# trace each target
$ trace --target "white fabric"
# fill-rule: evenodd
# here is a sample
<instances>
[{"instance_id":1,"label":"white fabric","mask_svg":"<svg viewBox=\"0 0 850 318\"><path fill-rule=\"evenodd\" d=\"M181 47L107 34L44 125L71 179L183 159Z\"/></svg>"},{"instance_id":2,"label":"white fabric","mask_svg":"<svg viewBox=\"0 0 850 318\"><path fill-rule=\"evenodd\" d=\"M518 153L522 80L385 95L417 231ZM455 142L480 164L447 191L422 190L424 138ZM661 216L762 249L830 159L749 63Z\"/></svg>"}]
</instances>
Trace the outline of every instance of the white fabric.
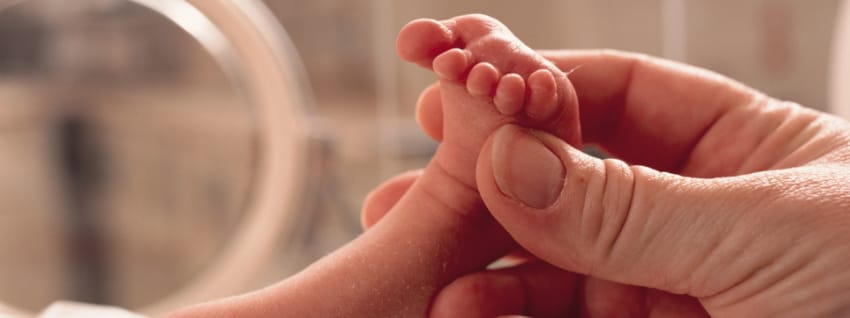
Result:
<instances>
[{"instance_id":1,"label":"white fabric","mask_svg":"<svg viewBox=\"0 0 850 318\"><path fill-rule=\"evenodd\" d=\"M66 301L57 301L44 310L38 317L41 318L101 318L144 318L144 316L116 307L97 305Z\"/></svg>"}]
</instances>

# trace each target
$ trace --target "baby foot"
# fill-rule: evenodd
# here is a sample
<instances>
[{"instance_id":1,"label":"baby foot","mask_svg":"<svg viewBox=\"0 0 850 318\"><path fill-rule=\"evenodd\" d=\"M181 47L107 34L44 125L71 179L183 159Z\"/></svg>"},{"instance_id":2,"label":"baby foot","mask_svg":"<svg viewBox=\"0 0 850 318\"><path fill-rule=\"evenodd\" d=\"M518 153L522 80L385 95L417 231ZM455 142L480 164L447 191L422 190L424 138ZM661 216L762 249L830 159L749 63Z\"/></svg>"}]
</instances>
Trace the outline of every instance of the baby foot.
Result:
<instances>
[{"instance_id":1,"label":"baby foot","mask_svg":"<svg viewBox=\"0 0 850 318\"><path fill-rule=\"evenodd\" d=\"M173 317L240 316L272 316L323 317L427 317L428 306L440 289L461 276L484 268L491 262L516 248L510 236L486 211L475 186L475 167L478 154L486 138L501 125L512 123L547 131L575 144L580 140L577 112L577 100L571 85L562 72L519 41L498 21L482 15L469 15L443 21L419 20L410 23L402 30L398 40L399 53L404 59L432 69L440 76L443 116L443 141L434 159L380 222L353 241L294 276L278 284L253 293L187 309Z\"/></svg>"},{"instance_id":2,"label":"baby foot","mask_svg":"<svg viewBox=\"0 0 850 318\"><path fill-rule=\"evenodd\" d=\"M444 119L443 142L434 159L446 172L466 185L475 188L474 169L478 154L486 138L497 128L507 123L515 123L530 128L546 131L560 137L574 145L580 143L580 131L576 95L565 73L521 42L502 23L488 16L472 14L441 21L422 19L410 22L401 31L397 41L397 50L402 59L433 70L439 78L443 102Z\"/></svg>"}]
</instances>

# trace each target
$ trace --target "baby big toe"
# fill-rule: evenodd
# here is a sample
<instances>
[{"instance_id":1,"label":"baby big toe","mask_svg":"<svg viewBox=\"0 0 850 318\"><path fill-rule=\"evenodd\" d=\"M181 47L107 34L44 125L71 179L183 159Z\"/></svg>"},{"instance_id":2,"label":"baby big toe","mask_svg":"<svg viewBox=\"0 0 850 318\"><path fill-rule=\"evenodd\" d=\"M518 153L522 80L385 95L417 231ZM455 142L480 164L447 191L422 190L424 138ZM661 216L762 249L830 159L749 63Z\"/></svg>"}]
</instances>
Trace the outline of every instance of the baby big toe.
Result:
<instances>
[{"instance_id":1,"label":"baby big toe","mask_svg":"<svg viewBox=\"0 0 850 318\"><path fill-rule=\"evenodd\" d=\"M456 39L450 29L440 22L432 19L417 19L404 26L397 37L396 46L397 51L400 57L406 61L415 63L426 68L431 68L432 61L437 56L453 47Z\"/></svg>"}]
</instances>

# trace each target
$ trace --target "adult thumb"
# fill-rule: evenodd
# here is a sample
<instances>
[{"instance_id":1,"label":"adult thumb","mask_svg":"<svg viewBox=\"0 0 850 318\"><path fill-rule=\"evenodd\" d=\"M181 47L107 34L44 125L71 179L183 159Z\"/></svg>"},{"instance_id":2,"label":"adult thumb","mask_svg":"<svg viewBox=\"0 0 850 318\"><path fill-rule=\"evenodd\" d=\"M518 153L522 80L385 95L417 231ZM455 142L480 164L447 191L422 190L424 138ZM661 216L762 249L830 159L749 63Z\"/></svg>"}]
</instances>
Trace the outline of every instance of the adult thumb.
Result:
<instances>
[{"instance_id":1,"label":"adult thumb","mask_svg":"<svg viewBox=\"0 0 850 318\"><path fill-rule=\"evenodd\" d=\"M519 244L541 259L564 269L622 283L648 287L700 297L720 292L746 278L754 264L735 261L743 254L748 254L746 242L759 242L759 235L750 229L737 230L762 218L748 216L764 197L770 197L769 193L754 193L762 190L758 187L742 186L733 178L706 179L688 178L639 166L630 166L621 161L612 159L602 160L588 156L551 135L507 124L491 135L480 155L477 167L477 184L483 200L493 215ZM774 251L761 249L760 253L770 253Z\"/></svg>"}]
</instances>

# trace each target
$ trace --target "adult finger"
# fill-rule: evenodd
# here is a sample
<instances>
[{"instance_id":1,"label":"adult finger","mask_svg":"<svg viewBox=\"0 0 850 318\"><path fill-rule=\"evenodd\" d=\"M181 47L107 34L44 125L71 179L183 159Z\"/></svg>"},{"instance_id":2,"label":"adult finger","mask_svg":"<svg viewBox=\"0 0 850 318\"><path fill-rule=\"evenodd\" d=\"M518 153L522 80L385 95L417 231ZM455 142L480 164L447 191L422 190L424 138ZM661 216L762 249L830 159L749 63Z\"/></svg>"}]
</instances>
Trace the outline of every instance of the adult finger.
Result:
<instances>
[{"instance_id":1,"label":"adult finger","mask_svg":"<svg viewBox=\"0 0 850 318\"><path fill-rule=\"evenodd\" d=\"M674 294L653 289L617 283L597 278L586 277L580 292L581 296L580 306L582 313L581 317L630 317L677 318L705 318L709 317L702 305L696 298L686 295Z\"/></svg>"},{"instance_id":2,"label":"adult finger","mask_svg":"<svg viewBox=\"0 0 850 318\"><path fill-rule=\"evenodd\" d=\"M773 285L782 277L772 276L745 283L754 272L788 252L786 241L807 240L807 244L828 244L827 239L814 241L806 234L816 230L815 216L798 212L807 210L806 196L790 193L775 183L803 182L793 170L715 179L688 178L637 166L630 166L616 159L599 160L586 155L553 136L512 125L506 125L493 134L483 148L477 167L477 182L481 196L490 212L520 245L541 259L564 269L620 283L648 287L670 292L702 297L730 292L733 286L745 285L747 290ZM794 256L790 264L782 264L782 270L791 270L811 254ZM813 180L829 175L812 175Z\"/></svg>"},{"instance_id":3,"label":"adult finger","mask_svg":"<svg viewBox=\"0 0 850 318\"><path fill-rule=\"evenodd\" d=\"M762 106L773 101L747 87L710 71L644 55L613 51L564 51L541 52L563 70L572 70L569 77L578 93L583 134L586 142L598 144L615 156L633 164L647 165L656 169L695 176L720 176L734 174L756 147L785 120L788 107L771 108ZM723 167L710 163L724 161ZM730 145L729 139L734 139L736 144Z\"/></svg>"},{"instance_id":4,"label":"adult finger","mask_svg":"<svg viewBox=\"0 0 850 318\"><path fill-rule=\"evenodd\" d=\"M645 300L645 294L646 288L630 285L621 284L597 278L590 277L586 277L580 291L581 295L581 300L579 305L581 310L581 317L646 317L647 310Z\"/></svg>"},{"instance_id":5,"label":"adult finger","mask_svg":"<svg viewBox=\"0 0 850 318\"><path fill-rule=\"evenodd\" d=\"M560 269L544 262L536 261L514 267L473 273L456 280L443 289L433 302L429 316L433 318L452 317L493 317L502 315L519 314L530 315L534 317L563 317L576 310L575 295L580 283L578 275Z\"/></svg>"},{"instance_id":6,"label":"adult finger","mask_svg":"<svg viewBox=\"0 0 850 318\"><path fill-rule=\"evenodd\" d=\"M403 173L393 177L379 185L366 196L361 211L361 224L365 230L376 224L403 196L421 175L424 172L420 169Z\"/></svg>"}]
</instances>

